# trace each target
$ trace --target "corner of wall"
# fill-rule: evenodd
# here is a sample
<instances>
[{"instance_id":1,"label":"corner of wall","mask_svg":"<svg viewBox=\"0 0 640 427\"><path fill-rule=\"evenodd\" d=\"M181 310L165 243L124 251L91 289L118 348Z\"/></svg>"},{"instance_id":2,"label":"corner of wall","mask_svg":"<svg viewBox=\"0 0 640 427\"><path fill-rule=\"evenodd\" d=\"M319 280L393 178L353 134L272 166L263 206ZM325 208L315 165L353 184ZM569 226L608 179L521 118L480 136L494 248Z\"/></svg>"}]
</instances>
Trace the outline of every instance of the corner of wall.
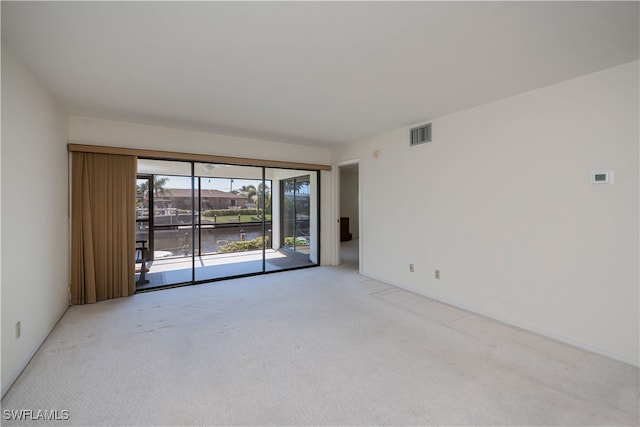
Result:
<instances>
[{"instance_id":1,"label":"corner of wall","mask_svg":"<svg viewBox=\"0 0 640 427\"><path fill-rule=\"evenodd\" d=\"M1 261L2 303L2 394L6 392L69 306L67 288L69 280L68 257L68 194L67 129L66 116L49 90L40 83L25 63L2 44L2 189L1 221L2 237ZM38 268L33 269L33 260L38 260ZM25 191L29 191L29 197L25 197ZM20 334L16 322L20 322Z\"/></svg>"},{"instance_id":2,"label":"corner of wall","mask_svg":"<svg viewBox=\"0 0 640 427\"><path fill-rule=\"evenodd\" d=\"M473 310L612 357L638 364L639 332L638 281L639 219L639 92L638 60L487 104L433 119L432 143L408 147L408 126L332 150L333 165L351 158L360 157L362 205L363 274ZM592 185L589 180L591 171L615 170L616 182L610 185ZM415 263L415 273L408 273L407 264ZM435 269L443 271L441 280L434 277Z\"/></svg>"}]
</instances>

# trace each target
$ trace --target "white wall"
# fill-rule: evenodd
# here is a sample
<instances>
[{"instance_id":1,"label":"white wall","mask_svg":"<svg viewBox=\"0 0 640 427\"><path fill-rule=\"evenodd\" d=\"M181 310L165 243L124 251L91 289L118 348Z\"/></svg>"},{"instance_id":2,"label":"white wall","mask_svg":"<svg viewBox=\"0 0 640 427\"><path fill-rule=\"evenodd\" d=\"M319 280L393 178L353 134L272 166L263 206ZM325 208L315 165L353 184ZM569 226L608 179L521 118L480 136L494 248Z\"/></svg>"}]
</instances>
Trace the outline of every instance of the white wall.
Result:
<instances>
[{"instance_id":1,"label":"white wall","mask_svg":"<svg viewBox=\"0 0 640 427\"><path fill-rule=\"evenodd\" d=\"M409 126L333 151L333 164L356 157L361 158L362 242L361 262L363 274L569 342L635 365L639 363L639 164L639 63L634 62L433 120L433 142L409 148L408 144ZM615 184L591 185L588 177L593 170L615 170ZM434 279L434 269L441 269L441 280ZM416 273L409 273L408 263L415 263Z\"/></svg>"},{"instance_id":2,"label":"white wall","mask_svg":"<svg viewBox=\"0 0 640 427\"><path fill-rule=\"evenodd\" d=\"M2 237L1 241L2 347L2 395L6 392L69 305L68 289L69 281L68 264L68 168L66 142L66 117L47 90L41 86L24 64L3 43L2 50L2 115L1 186L2 196L1 221ZM16 339L15 324L21 321L21 337Z\"/></svg>"},{"instance_id":3,"label":"white wall","mask_svg":"<svg viewBox=\"0 0 640 427\"><path fill-rule=\"evenodd\" d=\"M330 150L316 147L288 144L263 140L243 138L217 134L162 127L94 118L70 116L69 121L69 142L73 143L166 151L226 156L320 164L330 164Z\"/></svg>"},{"instance_id":4,"label":"white wall","mask_svg":"<svg viewBox=\"0 0 640 427\"><path fill-rule=\"evenodd\" d=\"M355 239L359 238L359 226L358 173L358 168L349 168L345 169L340 169L340 217L349 217L349 229Z\"/></svg>"}]
</instances>

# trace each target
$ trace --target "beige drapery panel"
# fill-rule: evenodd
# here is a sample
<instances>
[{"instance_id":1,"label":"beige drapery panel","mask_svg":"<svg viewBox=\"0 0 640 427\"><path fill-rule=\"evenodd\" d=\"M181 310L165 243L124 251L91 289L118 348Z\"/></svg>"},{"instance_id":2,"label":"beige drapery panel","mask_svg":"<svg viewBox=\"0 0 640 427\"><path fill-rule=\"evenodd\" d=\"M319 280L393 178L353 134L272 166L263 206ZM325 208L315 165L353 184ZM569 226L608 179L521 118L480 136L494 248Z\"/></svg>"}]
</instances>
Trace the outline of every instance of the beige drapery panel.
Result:
<instances>
[{"instance_id":1,"label":"beige drapery panel","mask_svg":"<svg viewBox=\"0 0 640 427\"><path fill-rule=\"evenodd\" d=\"M72 304L94 303L98 301L132 295L135 290L135 212L136 156L73 152L72 157L72 261L71 300Z\"/></svg>"}]
</instances>

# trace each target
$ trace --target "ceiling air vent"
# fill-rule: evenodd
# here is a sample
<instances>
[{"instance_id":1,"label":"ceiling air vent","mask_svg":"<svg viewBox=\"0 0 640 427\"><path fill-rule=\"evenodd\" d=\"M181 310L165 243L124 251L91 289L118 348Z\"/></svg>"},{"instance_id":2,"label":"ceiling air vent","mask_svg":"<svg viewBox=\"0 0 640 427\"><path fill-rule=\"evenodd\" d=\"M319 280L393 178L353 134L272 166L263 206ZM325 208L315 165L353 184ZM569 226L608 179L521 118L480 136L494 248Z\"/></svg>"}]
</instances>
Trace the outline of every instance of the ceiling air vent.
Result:
<instances>
[{"instance_id":1,"label":"ceiling air vent","mask_svg":"<svg viewBox=\"0 0 640 427\"><path fill-rule=\"evenodd\" d=\"M431 123L418 127L410 129L410 145L412 146L428 142L431 142Z\"/></svg>"}]
</instances>

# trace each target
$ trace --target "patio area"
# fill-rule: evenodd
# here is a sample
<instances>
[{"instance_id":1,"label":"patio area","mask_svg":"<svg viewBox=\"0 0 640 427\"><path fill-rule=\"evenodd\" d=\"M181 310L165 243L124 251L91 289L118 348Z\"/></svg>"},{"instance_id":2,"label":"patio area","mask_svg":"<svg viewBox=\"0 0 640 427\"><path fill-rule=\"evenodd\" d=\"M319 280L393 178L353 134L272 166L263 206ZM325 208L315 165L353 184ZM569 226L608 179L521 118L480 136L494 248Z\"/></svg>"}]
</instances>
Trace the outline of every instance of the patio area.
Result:
<instances>
[{"instance_id":1,"label":"patio area","mask_svg":"<svg viewBox=\"0 0 640 427\"><path fill-rule=\"evenodd\" d=\"M192 279L199 281L211 280L263 272L262 250L251 251L220 254L210 254L195 257L195 279L192 274L192 257L182 257L160 258L146 263L147 270L146 277L149 283L136 285L136 290L140 291L159 287L192 282ZM308 254L303 254L283 249L276 250L268 248L265 252L265 260L264 267L266 272L270 272L294 268L314 265L309 259ZM139 269L140 265L136 265L136 284L140 277Z\"/></svg>"}]
</instances>

